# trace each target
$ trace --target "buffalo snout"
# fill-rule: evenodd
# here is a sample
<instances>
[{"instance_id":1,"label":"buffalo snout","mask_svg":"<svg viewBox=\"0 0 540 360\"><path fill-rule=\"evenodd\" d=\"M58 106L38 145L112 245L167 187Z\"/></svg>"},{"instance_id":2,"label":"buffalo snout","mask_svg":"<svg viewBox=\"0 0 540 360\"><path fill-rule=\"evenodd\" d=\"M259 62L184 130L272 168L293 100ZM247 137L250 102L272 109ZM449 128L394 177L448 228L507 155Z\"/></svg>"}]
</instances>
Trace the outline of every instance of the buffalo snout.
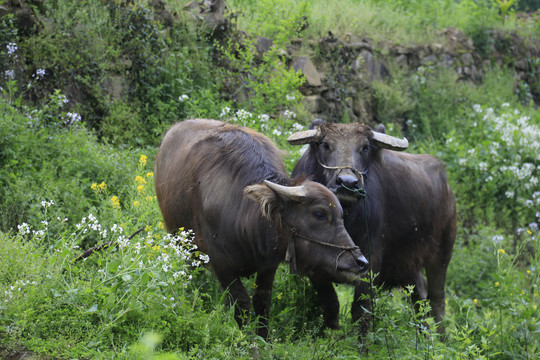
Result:
<instances>
[{"instance_id":1,"label":"buffalo snout","mask_svg":"<svg viewBox=\"0 0 540 360\"><path fill-rule=\"evenodd\" d=\"M337 266L337 270L349 272L357 274L363 274L367 272L369 264L368 261L360 251L361 250L353 250L349 253L355 261L349 261L350 257L346 256L342 254L343 257L347 257L349 259L344 259L342 260L338 259Z\"/></svg>"},{"instance_id":2,"label":"buffalo snout","mask_svg":"<svg viewBox=\"0 0 540 360\"><path fill-rule=\"evenodd\" d=\"M369 262L368 261L364 256L364 255L360 253L359 256L356 257L356 263L359 265L360 269L360 273L364 273L367 272L369 266Z\"/></svg>"},{"instance_id":3,"label":"buffalo snout","mask_svg":"<svg viewBox=\"0 0 540 360\"><path fill-rule=\"evenodd\" d=\"M359 181L355 176L347 174L343 174L338 176L336 180L336 184L340 187L344 188L348 190L356 190L360 188L359 183Z\"/></svg>"}]
</instances>

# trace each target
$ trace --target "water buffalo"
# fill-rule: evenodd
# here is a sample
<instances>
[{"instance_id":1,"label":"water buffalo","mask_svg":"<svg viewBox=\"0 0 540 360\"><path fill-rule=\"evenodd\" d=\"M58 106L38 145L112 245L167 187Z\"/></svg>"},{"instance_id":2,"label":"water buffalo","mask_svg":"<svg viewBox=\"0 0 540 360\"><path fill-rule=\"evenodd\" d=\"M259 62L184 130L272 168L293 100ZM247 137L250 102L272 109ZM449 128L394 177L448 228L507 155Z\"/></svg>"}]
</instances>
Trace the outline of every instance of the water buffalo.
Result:
<instances>
[{"instance_id":1,"label":"water buffalo","mask_svg":"<svg viewBox=\"0 0 540 360\"><path fill-rule=\"evenodd\" d=\"M293 271L297 269L300 274L311 274L315 272L326 281L355 282L367 269L367 261L345 230L341 207L336 196L320 184L307 180L295 184L287 175L283 163L282 154L269 139L253 130L213 120L196 119L183 121L172 126L165 135L157 155L155 165L155 186L158 202L168 231L173 232L182 226L195 231L195 244L210 257L210 264L223 289L228 289L230 298L235 304L235 319L240 327L249 322L250 298L239 277L257 274L253 302L255 314L258 318L257 334L266 338L268 331L268 320L274 276L279 263L287 259Z\"/></svg>"},{"instance_id":2,"label":"water buffalo","mask_svg":"<svg viewBox=\"0 0 540 360\"><path fill-rule=\"evenodd\" d=\"M408 148L408 141L387 135L382 124L374 130L363 124L328 124L316 119L308 130L292 134L288 140L292 144L310 144L308 148L295 167L292 177L308 176L325 185L336 194L344 210L345 226L353 240L367 257L372 271L378 275L374 280L374 285L384 285L388 287L414 285L413 300L429 298L435 320L439 322L443 319L445 307L445 285L447 268L450 262L456 234L456 207L454 195L448 184L444 165L434 157L426 154L417 155L397 152ZM332 328L339 328L338 317L339 303L331 283L313 276L312 281L326 310L324 314L326 325ZM351 312L353 321L359 321L362 335L367 332L370 316L363 308L370 310L370 283L362 282L356 286ZM424 268L427 279L427 285L422 272Z\"/></svg>"}]
</instances>

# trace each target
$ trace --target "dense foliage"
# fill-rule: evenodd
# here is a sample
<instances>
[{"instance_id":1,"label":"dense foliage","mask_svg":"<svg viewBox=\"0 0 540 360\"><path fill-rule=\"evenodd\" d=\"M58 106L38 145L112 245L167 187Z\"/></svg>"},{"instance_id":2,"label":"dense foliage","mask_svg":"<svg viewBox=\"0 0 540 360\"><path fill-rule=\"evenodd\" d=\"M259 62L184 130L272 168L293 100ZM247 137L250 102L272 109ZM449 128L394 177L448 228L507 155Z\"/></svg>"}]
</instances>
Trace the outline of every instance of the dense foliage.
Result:
<instances>
[{"instance_id":1,"label":"dense foliage","mask_svg":"<svg viewBox=\"0 0 540 360\"><path fill-rule=\"evenodd\" d=\"M453 25L472 37L480 50L490 42L492 31L515 30L525 38L539 37L540 27L534 17L518 20L515 4L501 14L502 2L462 0L414 1L342 1L339 8L326 1L228 1L230 26L273 38L275 46L261 58L252 39L222 38L181 10L186 1L165 1L177 18L171 22L158 14L157 1L29 1L39 20L39 31L31 34L20 32L12 15L0 18L0 314L0 357L27 350L40 359L90 358L117 359L248 359L252 357L294 359L331 358L473 358L530 359L540 352L539 282L540 252L538 224L540 220L540 115L532 100L530 86L511 71L493 64L478 84L462 82L449 70L426 65L410 73L395 69L392 79L373 82L378 114L390 133L406 135L411 141L411 152L428 152L444 160L458 202L459 232L447 280L446 337L438 335L426 302L416 314L411 305L411 289L376 290L373 328L362 344L358 341L357 330L350 320L351 287L337 284L341 305L342 330L325 330L310 283L280 267L274 286L269 341L254 337L249 328L239 330L212 273L203 266L209 259L195 248L189 228L172 237L164 231L153 188L152 160L163 132L172 122L191 117L219 118L251 127L266 134L288 153L287 164L291 169L302 150L285 144L288 133L305 128L310 120L302 104L302 76L283 63L279 48L301 36L306 40L324 36L327 32L369 34L378 42L419 43L436 38L438 29ZM100 249L83 259L75 260L83 250L95 246ZM398 109L409 117L403 124L394 118ZM527 59L539 73L540 59ZM254 279L245 279L246 288L254 287ZM519 1L522 10L532 2Z\"/></svg>"}]
</instances>

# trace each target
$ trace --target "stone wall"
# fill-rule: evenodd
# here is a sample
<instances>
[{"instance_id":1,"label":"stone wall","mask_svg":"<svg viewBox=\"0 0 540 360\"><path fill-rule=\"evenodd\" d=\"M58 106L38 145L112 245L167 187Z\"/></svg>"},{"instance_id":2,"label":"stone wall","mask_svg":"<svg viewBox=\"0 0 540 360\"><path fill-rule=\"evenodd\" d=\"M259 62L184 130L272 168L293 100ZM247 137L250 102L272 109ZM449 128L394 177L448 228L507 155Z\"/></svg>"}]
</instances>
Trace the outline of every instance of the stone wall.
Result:
<instances>
[{"instance_id":1,"label":"stone wall","mask_svg":"<svg viewBox=\"0 0 540 360\"><path fill-rule=\"evenodd\" d=\"M372 122L376 121L374 98L372 84L373 80L389 80L392 76L391 69L399 68L411 72L417 72L419 67L448 68L456 72L458 81L469 81L477 83L482 81L485 69L493 65L506 66L515 72L517 80L528 84L536 105L540 104L540 96L538 84L540 69L540 44L528 45L515 34L490 33L493 45L489 52L483 55L476 49L472 39L454 28L447 28L441 32L444 42L424 45L406 46L395 44L387 44L377 48L370 39L357 39L352 42L353 36L349 35L342 39L337 39L330 32L328 37L308 43L310 49L319 54L316 60L304 55L298 55L301 50L300 43L287 49L291 60L291 66L304 73L306 80L301 89L305 97L305 103L308 110L315 117L319 117L329 121L339 121L345 117L351 121Z\"/></svg>"}]
</instances>

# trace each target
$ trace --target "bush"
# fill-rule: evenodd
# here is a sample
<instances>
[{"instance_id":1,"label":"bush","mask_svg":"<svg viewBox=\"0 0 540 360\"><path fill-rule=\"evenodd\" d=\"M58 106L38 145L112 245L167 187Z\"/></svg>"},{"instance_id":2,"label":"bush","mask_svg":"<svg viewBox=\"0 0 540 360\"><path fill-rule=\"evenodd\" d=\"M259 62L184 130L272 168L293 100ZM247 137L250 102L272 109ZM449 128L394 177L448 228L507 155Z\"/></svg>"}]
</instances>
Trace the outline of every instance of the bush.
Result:
<instances>
[{"instance_id":1,"label":"bush","mask_svg":"<svg viewBox=\"0 0 540 360\"><path fill-rule=\"evenodd\" d=\"M0 100L0 195L1 203L0 230L9 231L24 222L36 227L46 218L40 202L55 199L57 207L48 210L51 217L72 220L80 218L97 204L91 197L92 192L90 188L92 181L107 182L110 191L121 193L129 173L133 167L127 160L132 156L129 152L115 150L110 146L98 144L97 139L81 126L64 127L61 115L47 117L49 113L45 110L33 112L29 108L27 115L18 114L11 106Z\"/></svg>"}]
</instances>

